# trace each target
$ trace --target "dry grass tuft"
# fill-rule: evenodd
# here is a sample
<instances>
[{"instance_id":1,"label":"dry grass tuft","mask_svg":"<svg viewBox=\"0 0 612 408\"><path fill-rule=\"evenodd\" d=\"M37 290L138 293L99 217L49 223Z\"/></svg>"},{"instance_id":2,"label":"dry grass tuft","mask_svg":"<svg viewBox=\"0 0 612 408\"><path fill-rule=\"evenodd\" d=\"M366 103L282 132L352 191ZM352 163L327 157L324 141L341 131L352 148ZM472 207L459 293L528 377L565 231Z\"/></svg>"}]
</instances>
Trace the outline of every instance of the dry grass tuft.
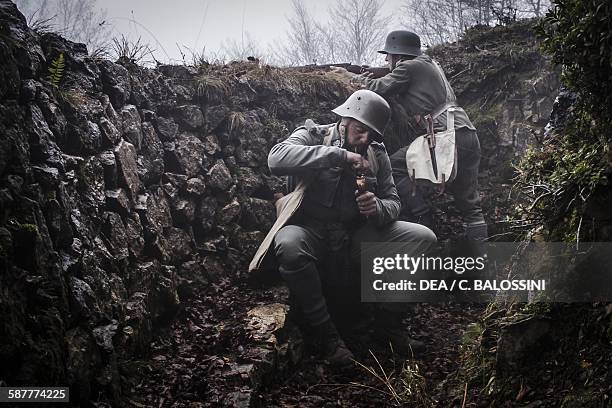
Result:
<instances>
[{"instance_id":1,"label":"dry grass tuft","mask_svg":"<svg viewBox=\"0 0 612 408\"><path fill-rule=\"evenodd\" d=\"M235 134L239 132L245 126L246 122L246 115L242 112L235 111L230 113L228 116L229 128L230 134Z\"/></svg>"},{"instance_id":2,"label":"dry grass tuft","mask_svg":"<svg viewBox=\"0 0 612 408\"><path fill-rule=\"evenodd\" d=\"M379 360L370 349L370 353L377 365L367 365L357 361L356 364L363 369L375 379L379 386L374 386L353 382L352 381L351 385L370 389L385 395L389 398L394 406L407 406L430 407L434 406L436 402L426 393L425 384L425 379L421 373L419 365L413 360L405 360L401 366L401 369L397 372L393 368L390 372L386 372ZM396 367L396 362L393 360L393 367Z\"/></svg>"},{"instance_id":3,"label":"dry grass tuft","mask_svg":"<svg viewBox=\"0 0 612 408\"><path fill-rule=\"evenodd\" d=\"M228 80L219 76L207 74L202 74L195 78L196 93L198 97L203 98L207 102L223 102L231 93L231 88Z\"/></svg>"}]
</instances>

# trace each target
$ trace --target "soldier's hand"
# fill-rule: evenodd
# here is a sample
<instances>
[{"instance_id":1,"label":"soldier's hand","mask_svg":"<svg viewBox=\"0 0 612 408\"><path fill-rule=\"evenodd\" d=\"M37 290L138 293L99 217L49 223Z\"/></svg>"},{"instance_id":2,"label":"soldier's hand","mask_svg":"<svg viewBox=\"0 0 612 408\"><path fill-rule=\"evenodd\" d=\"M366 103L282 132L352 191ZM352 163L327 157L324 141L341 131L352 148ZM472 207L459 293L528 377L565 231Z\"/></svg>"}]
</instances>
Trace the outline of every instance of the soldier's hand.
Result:
<instances>
[{"instance_id":1,"label":"soldier's hand","mask_svg":"<svg viewBox=\"0 0 612 408\"><path fill-rule=\"evenodd\" d=\"M353 169L362 171L366 171L369 167L369 163L367 159L366 159L361 155L357 153L347 151L346 160L352 167Z\"/></svg>"},{"instance_id":2,"label":"soldier's hand","mask_svg":"<svg viewBox=\"0 0 612 408\"><path fill-rule=\"evenodd\" d=\"M374 73L367 71L363 73L358 75L356 75L350 80L350 84L358 86L361 88L365 88L366 84L369 80L374 78Z\"/></svg>"},{"instance_id":3,"label":"soldier's hand","mask_svg":"<svg viewBox=\"0 0 612 408\"><path fill-rule=\"evenodd\" d=\"M360 213L366 217L372 215L376 214L377 208L376 197L374 193L367 191L364 193L359 194L356 190L356 196L357 194L356 200Z\"/></svg>"},{"instance_id":4,"label":"soldier's hand","mask_svg":"<svg viewBox=\"0 0 612 408\"><path fill-rule=\"evenodd\" d=\"M375 73L371 71L366 71L361 75L364 77L368 79L371 79L375 78Z\"/></svg>"},{"instance_id":5,"label":"soldier's hand","mask_svg":"<svg viewBox=\"0 0 612 408\"><path fill-rule=\"evenodd\" d=\"M333 66L329 68L332 72L340 76L345 79L350 81L356 74L354 74L350 72L346 69L342 67L335 67Z\"/></svg>"}]
</instances>

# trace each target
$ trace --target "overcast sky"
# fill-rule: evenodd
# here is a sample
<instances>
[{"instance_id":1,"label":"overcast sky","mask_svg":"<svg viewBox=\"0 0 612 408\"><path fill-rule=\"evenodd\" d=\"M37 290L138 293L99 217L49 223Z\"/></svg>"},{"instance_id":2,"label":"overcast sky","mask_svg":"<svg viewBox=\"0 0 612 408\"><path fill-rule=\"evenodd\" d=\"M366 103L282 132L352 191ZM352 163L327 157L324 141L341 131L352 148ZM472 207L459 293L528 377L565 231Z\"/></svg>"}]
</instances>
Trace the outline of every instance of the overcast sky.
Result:
<instances>
[{"instance_id":1,"label":"overcast sky","mask_svg":"<svg viewBox=\"0 0 612 408\"><path fill-rule=\"evenodd\" d=\"M291 13L291 0L123 0L98 0L99 5L107 10L109 23L112 25L115 35L124 34L132 39L142 37L143 41L148 42L157 50L156 54L162 59L165 54L179 61L181 57L176 43L199 52L205 47L209 53L218 50L229 37L240 41L243 30L249 33L260 45L262 49L268 49L268 44L283 40L288 26L287 18ZM328 6L332 3L328 0L304 0L313 15L325 20ZM383 11L387 14L397 11L403 0L386 0Z\"/></svg>"}]
</instances>

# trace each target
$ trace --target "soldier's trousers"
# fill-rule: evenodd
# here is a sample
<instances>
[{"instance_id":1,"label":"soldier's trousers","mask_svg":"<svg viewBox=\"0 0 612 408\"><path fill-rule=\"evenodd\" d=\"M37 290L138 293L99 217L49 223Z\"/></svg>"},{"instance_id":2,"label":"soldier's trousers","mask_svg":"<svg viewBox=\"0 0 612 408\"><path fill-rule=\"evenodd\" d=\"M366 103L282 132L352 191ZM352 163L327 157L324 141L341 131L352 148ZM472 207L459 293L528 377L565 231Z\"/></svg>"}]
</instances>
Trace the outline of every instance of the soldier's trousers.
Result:
<instances>
[{"instance_id":1,"label":"soldier's trousers","mask_svg":"<svg viewBox=\"0 0 612 408\"><path fill-rule=\"evenodd\" d=\"M467 225L483 225L484 221L480 201L478 185L478 178L480 158L480 145L476 132L467 128L456 129L457 161L457 172L455 180L448 186L448 190L454 197L456 206L461 213L464 221ZM408 174L405 157L408 146L405 146L390 156L394 180L402 205L402 211L406 211L413 216L418 217L428 214L430 209L424 198L422 188L414 185ZM486 224L484 234L486 238Z\"/></svg>"},{"instance_id":2,"label":"soldier's trousers","mask_svg":"<svg viewBox=\"0 0 612 408\"><path fill-rule=\"evenodd\" d=\"M317 263L330 253L325 229L316 223L302 222L292 225L288 225L279 230L275 237L274 248L279 268L279 272L302 309L304 317L307 323L314 326L324 322L330 318L322 287ZM407 248L416 255L427 251L431 245L436 242L436 235L429 229L421 225L402 221L395 221L381 227L374 226L370 223L366 223L350 234L350 257L354 260L359 260L361 256L361 242L377 242L380 247L372 250L383 250L386 242L407 242Z\"/></svg>"}]
</instances>

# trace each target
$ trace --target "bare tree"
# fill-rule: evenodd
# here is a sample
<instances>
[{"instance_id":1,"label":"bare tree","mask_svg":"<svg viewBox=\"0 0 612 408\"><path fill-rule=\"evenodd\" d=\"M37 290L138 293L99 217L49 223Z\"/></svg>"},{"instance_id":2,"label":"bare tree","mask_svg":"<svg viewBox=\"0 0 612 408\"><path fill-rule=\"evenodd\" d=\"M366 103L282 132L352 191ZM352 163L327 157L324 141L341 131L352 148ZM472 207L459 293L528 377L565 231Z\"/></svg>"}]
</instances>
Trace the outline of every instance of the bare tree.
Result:
<instances>
[{"instance_id":1,"label":"bare tree","mask_svg":"<svg viewBox=\"0 0 612 408\"><path fill-rule=\"evenodd\" d=\"M382 0L338 0L329 10L330 19L326 21L316 21L309 13L303 0L292 0L292 14L288 19L290 28L287 33L288 41L273 51L275 61L280 62L284 65L301 65L319 63L350 62L356 64L372 64L379 58L376 51L383 43L392 17L381 16Z\"/></svg>"},{"instance_id":2,"label":"bare tree","mask_svg":"<svg viewBox=\"0 0 612 408\"><path fill-rule=\"evenodd\" d=\"M551 4L551 0L520 0L517 5L517 9L521 17L523 16L530 17L532 16L539 17L543 16L546 11L550 8Z\"/></svg>"},{"instance_id":3,"label":"bare tree","mask_svg":"<svg viewBox=\"0 0 612 408\"><path fill-rule=\"evenodd\" d=\"M316 27L320 40L320 61L325 62L341 62L341 46L336 34L337 30L333 29L332 23L327 23L317 22Z\"/></svg>"},{"instance_id":4,"label":"bare tree","mask_svg":"<svg viewBox=\"0 0 612 408\"><path fill-rule=\"evenodd\" d=\"M14 0L18 7L26 17L29 25L35 28L43 23L51 30L59 33L70 40L86 44L91 54L98 54L108 48L111 35L110 25L106 21L107 11L96 7L96 0Z\"/></svg>"},{"instance_id":5,"label":"bare tree","mask_svg":"<svg viewBox=\"0 0 612 408\"><path fill-rule=\"evenodd\" d=\"M96 0L82 0L78 1L70 0L56 0L58 8L58 23L61 31L68 37L84 43L88 45L92 53L108 41L110 34L110 27L106 22L107 14L106 10L96 9Z\"/></svg>"},{"instance_id":6,"label":"bare tree","mask_svg":"<svg viewBox=\"0 0 612 408\"><path fill-rule=\"evenodd\" d=\"M419 34L423 43L429 45L451 41L455 41L459 32L461 32L461 26L463 18L461 11L454 0L446 2L435 0L407 0L401 7L402 17L402 25L411 29Z\"/></svg>"},{"instance_id":7,"label":"bare tree","mask_svg":"<svg viewBox=\"0 0 612 408\"><path fill-rule=\"evenodd\" d=\"M377 55L376 51L383 43L391 21L391 16L381 16L382 0L337 0L330 10L331 19L330 30L338 40L339 47L336 56L354 64L370 64L376 60Z\"/></svg>"},{"instance_id":8,"label":"bare tree","mask_svg":"<svg viewBox=\"0 0 612 408\"><path fill-rule=\"evenodd\" d=\"M336 61L336 53L338 48L338 40L335 34L334 30L330 29L328 22L321 22L314 19L307 9L303 0L292 0L292 13L288 18L289 28L286 34L287 38L284 42L271 46L271 51L272 59L276 64L284 66L290 66L332 62Z\"/></svg>"},{"instance_id":9,"label":"bare tree","mask_svg":"<svg viewBox=\"0 0 612 408\"><path fill-rule=\"evenodd\" d=\"M432 45L445 42L455 41L464 33L466 29L475 25L491 25L495 23L503 23L516 18L540 17L550 5L550 0L406 0L401 7L401 25L411 29L419 34L425 44Z\"/></svg>"},{"instance_id":10,"label":"bare tree","mask_svg":"<svg viewBox=\"0 0 612 408\"><path fill-rule=\"evenodd\" d=\"M431 45L446 42L456 41L466 28L477 24L488 25L493 21L492 9L494 0L406 0L402 7L402 25L409 27L419 33L424 44Z\"/></svg>"},{"instance_id":11,"label":"bare tree","mask_svg":"<svg viewBox=\"0 0 612 408\"><path fill-rule=\"evenodd\" d=\"M287 54L295 63L304 64L316 63L320 56L320 50L321 44L320 40L321 34L316 25L313 18L308 12L302 0L292 0L292 7L293 15L288 18L290 28L287 33L288 43L284 45Z\"/></svg>"}]
</instances>

